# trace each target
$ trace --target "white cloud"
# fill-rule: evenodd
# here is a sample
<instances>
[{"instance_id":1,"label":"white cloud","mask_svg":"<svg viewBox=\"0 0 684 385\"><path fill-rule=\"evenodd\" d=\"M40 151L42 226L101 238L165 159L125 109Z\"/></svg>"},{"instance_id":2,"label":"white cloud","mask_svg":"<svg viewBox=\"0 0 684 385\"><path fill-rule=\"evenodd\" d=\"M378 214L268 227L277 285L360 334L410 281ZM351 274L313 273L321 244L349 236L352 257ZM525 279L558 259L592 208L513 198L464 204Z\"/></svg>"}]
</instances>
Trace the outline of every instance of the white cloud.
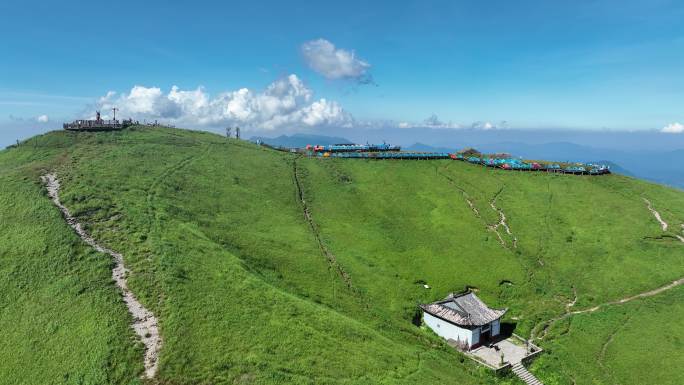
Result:
<instances>
[{"instance_id":1,"label":"white cloud","mask_svg":"<svg viewBox=\"0 0 684 385\"><path fill-rule=\"evenodd\" d=\"M400 128L421 128L444 129L459 129L463 128L460 124L454 123L450 121L446 122L442 122L436 114L433 114L421 122L415 123L407 122L405 121L391 124Z\"/></svg>"},{"instance_id":2,"label":"white cloud","mask_svg":"<svg viewBox=\"0 0 684 385\"><path fill-rule=\"evenodd\" d=\"M98 100L97 107L105 113L115 107L119 108L118 116L125 118L156 120L182 125L218 127L228 125L238 125L246 129L263 130L272 130L280 128L319 127L326 126L347 127L352 125L353 117L336 102L323 99L313 100L313 91L305 86L301 79L293 74L272 83L263 92L257 92L244 88L219 94L213 98L200 87L194 90L182 90L175 86L167 93L155 87L134 86L129 93L119 94L110 91Z\"/></svg>"},{"instance_id":3,"label":"white cloud","mask_svg":"<svg viewBox=\"0 0 684 385\"><path fill-rule=\"evenodd\" d=\"M436 114L432 114L431 116L424 120L420 126L425 127L443 129L459 129L463 128L462 125L450 121L448 122L442 122Z\"/></svg>"},{"instance_id":4,"label":"white cloud","mask_svg":"<svg viewBox=\"0 0 684 385\"><path fill-rule=\"evenodd\" d=\"M306 42L301 47L301 51L308 66L318 73L329 79L352 79L364 84L369 83L373 83L372 79L368 72L371 66L370 64L356 57L355 52L335 47L335 45L326 39L318 39Z\"/></svg>"},{"instance_id":5,"label":"white cloud","mask_svg":"<svg viewBox=\"0 0 684 385\"><path fill-rule=\"evenodd\" d=\"M677 121L666 126L661 129L661 132L666 133L671 133L675 134L684 133L684 124L678 123Z\"/></svg>"},{"instance_id":6,"label":"white cloud","mask_svg":"<svg viewBox=\"0 0 684 385\"><path fill-rule=\"evenodd\" d=\"M45 123L49 122L49 117L46 115L44 114L36 117L36 121L41 123Z\"/></svg>"},{"instance_id":7,"label":"white cloud","mask_svg":"<svg viewBox=\"0 0 684 385\"><path fill-rule=\"evenodd\" d=\"M432 114L431 116L424 120L424 124L430 127L436 127L443 126L444 124L439 118L436 114Z\"/></svg>"},{"instance_id":8,"label":"white cloud","mask_svg":"<svg viewBox=\"0 0 684 385\"><path fill-rule=\"evenodd\" d=\"M508 128L508 121L502 121L497 124L487 121L477 121L466 125L450 121L446 122L442 121L436 114L433 114L421 122L408 122L404 121L400 122L391 122L391 126L402 128L419 128L442 129L464 129L468 128L479 130L486 130L503 129Z\"/></svg>"},{"instance_id":9,"label":"white cloud","mask_svg":"<svg viewBox=\"0 0 684 385\"><path fill-rule=\"evenodd\" d=\"M497 127L496 125L488 121L477 121L479 122L475 122L470 126L474 129L487 130L496 129Z\"/></svg>"}]
</instances>

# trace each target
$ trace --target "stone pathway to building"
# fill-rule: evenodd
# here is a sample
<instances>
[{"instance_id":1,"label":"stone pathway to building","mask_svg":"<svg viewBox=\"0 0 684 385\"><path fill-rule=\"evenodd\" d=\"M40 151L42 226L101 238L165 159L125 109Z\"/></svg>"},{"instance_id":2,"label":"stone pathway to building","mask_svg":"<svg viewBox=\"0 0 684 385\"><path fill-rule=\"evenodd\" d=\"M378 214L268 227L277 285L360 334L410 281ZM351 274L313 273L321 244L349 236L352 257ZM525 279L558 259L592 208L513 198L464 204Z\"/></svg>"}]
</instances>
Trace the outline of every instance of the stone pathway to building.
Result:
<instances>
[{"instance_id":1,"label":"stone pathway to building","mask_svg":"<svg viewBox=\"0 0 684 385\"><path fill-rule=\"evenodd\" d=\"M510 364L513 373L529 385L544 385L538 379L523 366L522 360L540 350L537 346L531 344L529 349L513 342L513 337L499 341L489 346L481 346L467 353L474 356L476 360L484 363L496 370L500 369Z\"/></svg>"},{"instance_id":2,"label":"stone pathway to building","mask_svg":"<svg viewBox=\"0 0 684 385\"><path fill-rule=\"evenodd\" d=\"M502 353L504 362L512 364L520 363L528 354L528 353L525 347L516 344L506 339L493 344L491 348L487 346L481 346L469 352L471 354L490 365L496 368L501 367Z\"/></svg>"},{"instance_id":3,"label":"stone pathway to building","mask_svg":"<svg viewBox=\"0 0 684 385\"><path fill-rule=\"evenodd\" d=\"M513 365L512 368L513 373L515 374L528 385L543 385L543 383L539 380L531 373L519 362Z\"/></svg>"}]
</instances>

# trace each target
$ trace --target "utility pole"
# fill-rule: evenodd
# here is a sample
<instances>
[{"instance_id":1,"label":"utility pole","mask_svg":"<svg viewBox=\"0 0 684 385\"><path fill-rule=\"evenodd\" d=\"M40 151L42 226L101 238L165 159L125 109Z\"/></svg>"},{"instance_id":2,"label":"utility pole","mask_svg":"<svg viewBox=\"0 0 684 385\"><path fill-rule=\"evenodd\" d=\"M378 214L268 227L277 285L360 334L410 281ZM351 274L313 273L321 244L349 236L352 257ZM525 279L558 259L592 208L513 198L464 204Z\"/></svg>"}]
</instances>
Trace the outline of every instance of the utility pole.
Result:
<instances>
[{"instance_id":1,"label":"utility pole","mask_svg":"<svg viewBox=\"0 0 684 385\"><path fill-rule=\"evenodd\" d=\"M119 109L115 107L113 109L112 107L113 115L113 120L116 120L116 111Z\"/></svg>"}]
</instances>

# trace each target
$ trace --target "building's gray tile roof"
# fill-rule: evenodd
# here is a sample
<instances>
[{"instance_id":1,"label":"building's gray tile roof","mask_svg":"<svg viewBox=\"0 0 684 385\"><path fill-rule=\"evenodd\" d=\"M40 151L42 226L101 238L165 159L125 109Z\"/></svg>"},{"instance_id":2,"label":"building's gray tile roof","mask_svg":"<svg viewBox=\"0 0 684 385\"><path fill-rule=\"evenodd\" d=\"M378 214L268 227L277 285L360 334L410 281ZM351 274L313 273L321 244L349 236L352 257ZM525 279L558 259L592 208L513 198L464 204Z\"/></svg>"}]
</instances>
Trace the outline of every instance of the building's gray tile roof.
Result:
<instances>
[{"instance_id":1,"label":"building's gray tile roof","mask_svg":"<svg viewBox=\"0 0 684 385\"><path fill-rule=\"evenodd\" d=\"M472 292L455 295L450 295L444 300L420 306L424 311L432 315L458 325L465 326L482 326L502 317L508 309L491 309Z\"/></svg>"}]
</instances>

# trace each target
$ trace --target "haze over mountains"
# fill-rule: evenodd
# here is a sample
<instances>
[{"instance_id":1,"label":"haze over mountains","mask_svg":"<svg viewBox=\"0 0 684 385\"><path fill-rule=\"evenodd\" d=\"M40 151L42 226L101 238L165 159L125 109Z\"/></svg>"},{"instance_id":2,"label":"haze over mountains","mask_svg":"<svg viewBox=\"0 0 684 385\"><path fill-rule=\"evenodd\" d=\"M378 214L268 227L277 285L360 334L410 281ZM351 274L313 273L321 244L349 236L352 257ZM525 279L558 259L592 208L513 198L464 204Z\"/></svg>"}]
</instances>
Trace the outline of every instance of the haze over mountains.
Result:
<instances>
[{"instance_id":1,"label":"haze over mountains","mask_svg":"<svg viewBox=\"0 0 684 385\"><path fill-rule=\"evenodd\" d=\"M505 129L491 130L471 129L453 130L422 128L406 129L350 130L346 132L330 131L330 136L324 135L303 134L283 135L274 138L257 137L266 143L288 147L299 147L309 144L328 144L344 142L380 142L385 141L402 145L406 150L421 151L452 151L472 146L483 152L504 152L530 159L541 159L563 161L592 162L602 162L611 163L614 172L632 176L684 189L684 135L649 131L627 132L623 131L541 130L521 130Z\"/></svg>"}]
</instances>

